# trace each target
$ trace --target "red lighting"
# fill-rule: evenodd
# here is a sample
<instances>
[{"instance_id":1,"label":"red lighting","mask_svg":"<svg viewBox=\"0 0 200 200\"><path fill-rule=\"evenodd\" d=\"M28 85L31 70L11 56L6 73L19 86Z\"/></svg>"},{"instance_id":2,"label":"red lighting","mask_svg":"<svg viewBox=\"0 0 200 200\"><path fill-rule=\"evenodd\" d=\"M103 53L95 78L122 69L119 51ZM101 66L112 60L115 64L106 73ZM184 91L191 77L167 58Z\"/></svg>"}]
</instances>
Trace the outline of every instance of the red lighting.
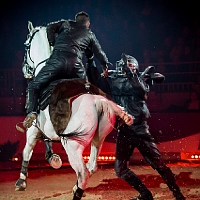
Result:
<instances>
[{"instance_id":1,"label":"red lighting","mask_svg":"<svg viewBox=\"0 0 200 200\"><path fill-rule=\"evenodd\" d=\"M116 156L108 155L101 155L100 157L99 155L97 161L111 162L114 162L116 158L114 157ZM86 161L88 161L90 157L88 156L83 156L83 159Z\"/></svg>"},{"instance_id":2,"label":"red lighting","mask_svg":"<svg viewBox=\"0 0 200 200\"><path fill-rule=\"evenodd\" d=\"M18 157L14 157L13 156L12 161L18 161L19 160Z\"/></svg>"},{"instance_id":3,"label":"red lighting","mask_svg":"<svg viewBox=\"0 0 200 200\"><path fill-rule=\"evenodd\" d=\"M181 152L181 160L187 160L196 161L200 161L200 152Z\"/></svg>"}]
</instances>

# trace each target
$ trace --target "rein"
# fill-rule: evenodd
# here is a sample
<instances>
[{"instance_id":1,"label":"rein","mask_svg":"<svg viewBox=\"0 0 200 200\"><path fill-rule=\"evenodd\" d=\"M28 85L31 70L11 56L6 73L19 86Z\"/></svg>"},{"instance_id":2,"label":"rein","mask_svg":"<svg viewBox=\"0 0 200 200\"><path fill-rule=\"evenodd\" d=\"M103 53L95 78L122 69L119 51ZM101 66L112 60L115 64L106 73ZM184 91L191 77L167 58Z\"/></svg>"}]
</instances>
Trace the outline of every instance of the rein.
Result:
<instances>
[{"instance_id":1,"label":"rein","mask_svg":"<svg viewBox=\"0 0 200 200\"><path fill-rule=\"evenodd\" d=\"M40 62L39 62L35 68L36 70L38 66L39 68L39 64L40 65L48 60L48 58L44 60Z\"/></svg>"}]
</instances>

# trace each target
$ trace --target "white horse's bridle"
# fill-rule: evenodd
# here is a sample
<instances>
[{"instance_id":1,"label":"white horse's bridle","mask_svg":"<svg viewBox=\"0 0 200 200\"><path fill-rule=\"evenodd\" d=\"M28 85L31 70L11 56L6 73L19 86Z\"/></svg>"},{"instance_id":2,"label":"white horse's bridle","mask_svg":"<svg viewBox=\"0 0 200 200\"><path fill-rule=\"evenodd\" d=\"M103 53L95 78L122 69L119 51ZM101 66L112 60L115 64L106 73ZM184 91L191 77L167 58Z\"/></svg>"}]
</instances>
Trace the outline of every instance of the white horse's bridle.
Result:
<instances>
[{"instance_id":1,"label":"white horse's bridle","mask_svg":"<svg viewBox=\"0 0 200 200\"><path fill-rule=\"evenodd\" d=\"M30 52L31 43L35 35L39 30L37 28L33 33L32 35L28 34L27 38L28 38L26 42L24 43L25 47L25 53L24 57L23 66L22 68L25 78L33 78L35 75L35 71L39 65L40 65L48 60L49 59L46 59L38 63L37 66L34 66L34 62L31 57ZM31 61L33 65L29 64L28 61L29 60Z\"/></svg>"}]
</instances>

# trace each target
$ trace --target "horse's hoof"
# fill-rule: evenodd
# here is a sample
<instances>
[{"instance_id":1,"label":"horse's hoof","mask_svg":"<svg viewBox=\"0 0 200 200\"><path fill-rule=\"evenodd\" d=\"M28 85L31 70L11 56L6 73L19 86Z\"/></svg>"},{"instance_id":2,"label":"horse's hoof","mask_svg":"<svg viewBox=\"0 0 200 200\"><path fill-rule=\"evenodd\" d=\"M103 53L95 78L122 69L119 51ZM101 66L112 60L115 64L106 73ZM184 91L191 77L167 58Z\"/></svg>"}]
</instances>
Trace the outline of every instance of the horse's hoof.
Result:
<instances>
[{"instance_id":1,"label":"horse's hoof","mask_svg":"<svg viewBox=\"0 0 200 200\"><path fill-rule=\"evenodd\" d=\"M55 169L59 169L62 165L62 161L59 155L55 154L53 154L49 159L49 164Z\"/></svg>"},{"instance_id":2,"label":"horse's hoof","mask_svg":"<svg viewBox=\"0 0 200 200\"><path fill-rule=\"evenodd\" d=\"M74 195L78 187L77 188L77 184L73 186L75 187L72 188L72 194ZM86 193L84 192L82 196L82 197L86 197Z\"/></svg>"},{"instance_id":3,"label":"horse's hoof","mask_svg":"<svg viewBox=\"0 0 200 200\"><path fill-rule=\"evenodd\" d=\"M16 186L15 191L22 191L26 190L27 184L26 180L19 178L15 184L15 188Z\"/></svg>"}]
</instances>

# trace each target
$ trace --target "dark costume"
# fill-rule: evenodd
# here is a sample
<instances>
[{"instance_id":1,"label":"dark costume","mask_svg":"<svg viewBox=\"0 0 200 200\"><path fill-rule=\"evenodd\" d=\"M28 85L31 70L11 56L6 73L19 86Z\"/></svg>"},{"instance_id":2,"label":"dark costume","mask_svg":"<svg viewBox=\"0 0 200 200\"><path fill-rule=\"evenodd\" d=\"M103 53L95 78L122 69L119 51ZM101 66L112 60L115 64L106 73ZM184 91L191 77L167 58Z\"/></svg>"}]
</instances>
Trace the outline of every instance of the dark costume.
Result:
<instances>
[{"instance_id":1,"label":"dark costume","mask_svg":"<svg viewBox=\"0 0 200 200\"><path fill-rule=\"evenodd\" d=\"M162 159L159 151L156 145L152 136L149 131L149 127L147 121L150 115L149 111L145 102L149 92L149 84L151 84L154 78L153 67L147 68L144 73L139 73L138 69L138 65L134 58L125 54L126 60L124 62L124 57L118 64L119 66L115 72L112 72L108 78L108 80L110 87L110 93L113 99L118 105L123 106L128 113L135 117L134 124L130 126L128 126L125 124L120 127L117 137L116 150L116 158L115 167L116 175L126 181L130 185L137 190L141 194L132 200L136 200L138 199L145 200L149 200L153 199L151 192L150 192L135 173L128 168L128 163L133 152L136 147L143 156L148 163L160 174L172 192L176 200L183 200L185 199L176 183L174 175L170 169L170 168L165 165ZM136 69L136 73L134 73L128 68L127 63L132 61L136 63L135 65ZM144 82L145 76L148 77ZM122 73L119 73L120 69ZM125 71L126 75L123 75Z\"/></svg>"},{"instance_id":2,"label":"dark costume","mask_svg":"<svg viewBox=\"0 0 200 200\"><path fill-rule=\"evenodd\" d=\"M67 20L62 20L57 22L51 23L47 25L47 35L49 42L54 48L52 53L46 64L32 81L29 82L27 90L27 96L28 102L27 109L27 113L37 113L38 102L38 98L40 91L46 87L52 82L58 79L86 78L86 74L85 69L82 63L82 57L85 52L89 59L94 54L102 65L103 69L107 68L108 60L99 43L94 33L87 27L85 23L77 21Z\"/></svg>"}]
</instances>

